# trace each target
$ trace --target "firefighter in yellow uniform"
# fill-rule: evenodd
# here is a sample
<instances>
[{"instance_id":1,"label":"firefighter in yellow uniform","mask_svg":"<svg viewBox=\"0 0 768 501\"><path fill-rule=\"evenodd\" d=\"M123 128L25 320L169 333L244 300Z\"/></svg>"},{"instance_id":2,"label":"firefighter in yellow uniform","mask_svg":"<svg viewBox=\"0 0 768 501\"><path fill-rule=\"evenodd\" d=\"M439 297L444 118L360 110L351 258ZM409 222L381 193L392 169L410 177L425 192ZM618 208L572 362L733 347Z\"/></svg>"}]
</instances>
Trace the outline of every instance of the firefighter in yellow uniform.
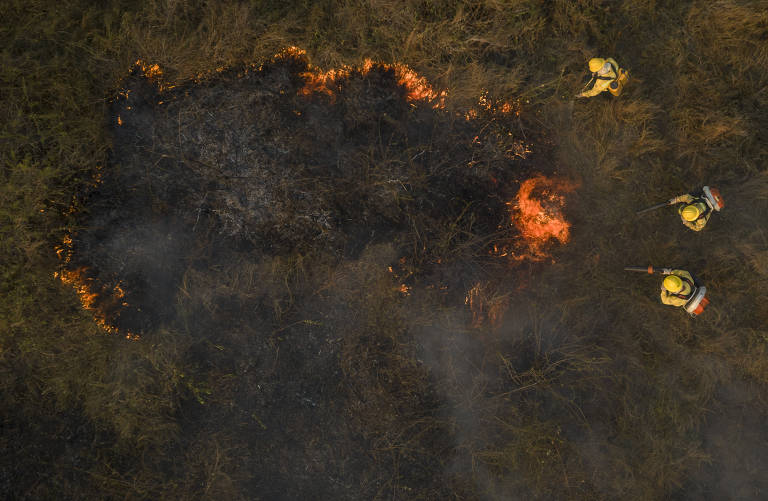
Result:
<instances>
[{"instance_id":1,"label":"firefighter in yellow uniform","mask_svg":"<svg viewBox=\"0 0 768 501\"><path fill-rule=\"evenodd\" d=\"M724 206L718 189L706 187L700 196L695 196L691 194L684 194L676 197L670 200L670 206L678 203L683 204L678 208L678 212L684 225L695 231L701 231L706 225L714 211L718 211Z\"/></svg>"},{"instance_id":2,"label":"firefighter in yellow uniform","mask_svg":"<svg viewBox=\"0 0 768 501\"><path fill-rule=\"evenodd\" d=\"M672 199L672 204L683 203L678 209L678 212L684 225L695 231L701 231L705 226L711 217L712 211L703 199L698 198L688 194L684 194Z\"/></svg>"},{"instance_id":3,"label":"firefighter in yellow uniform","mask_svg":"<svg viewBox=\"0 0 768 501\"><path fill-rule=\"evenodd\" d=\"M673 269L670 274L666 276L662 282L661 291L661 302L664 304L679 307L684 307L691 298L696 288L692 275L685 270Z\"/></svg>"},{"instance_id":4,"label":"firefighter in yellow uniform","mask_svg":"<svg viewBox=\"0 0 768 501\"><path fill-rule=\"evenodd\" d=\"M612 58L592 58L589 62L589 68L592 73L592 80L594 83L591 89L583 91L576 95L577 98L584 97L593 97L605 91L609 91L613 96L619 96L629 79L629 71L619 68L618 63Z\"/></svg>"}]
</instances>

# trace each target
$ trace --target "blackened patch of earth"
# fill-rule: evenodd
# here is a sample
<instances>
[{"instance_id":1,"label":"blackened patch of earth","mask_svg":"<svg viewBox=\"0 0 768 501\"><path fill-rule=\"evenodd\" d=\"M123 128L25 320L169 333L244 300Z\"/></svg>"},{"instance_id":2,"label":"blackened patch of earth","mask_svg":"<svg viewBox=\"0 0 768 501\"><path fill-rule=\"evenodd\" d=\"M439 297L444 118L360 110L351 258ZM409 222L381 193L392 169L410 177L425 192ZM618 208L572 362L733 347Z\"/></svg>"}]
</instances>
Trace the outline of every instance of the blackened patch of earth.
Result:
<instances>
[{"instance_id":1,"label":"blackened patch of earth","mask_svg":"<svg viewBox=\"0 0 768 501\"><path fill-rule=\"evenodd\" d=\"M488 255L493 241L514 239L506 202L513 198L520 179L546 160L510 155L519 143L520 119L480 108L471 118L441 108L434 99L412 100L394 68L382 65L350 70L332 82L333 92L305 91L311 70L304 58L284 53L258 68L233 68L201 80L163 89L136 68L112 106L114 141L111 165L104 169L100 184L86 195L79 230L73 237L71 268L86 267L87 278L109 290L117 284L126 294L107 316L116 328L142 334L142 342L175 342L187 372L177 416L185 436L213 435L233 460L216 463L245 495L265 499L365 499L398 496L438 499L463 490L435 472L448 472L454 445L451 428L439 419L441 403L408 325L407 316L441 304L461 305L466 287L505 268ZM444 293L405 296L401 282Z\"/></svg>"}]
</instances>

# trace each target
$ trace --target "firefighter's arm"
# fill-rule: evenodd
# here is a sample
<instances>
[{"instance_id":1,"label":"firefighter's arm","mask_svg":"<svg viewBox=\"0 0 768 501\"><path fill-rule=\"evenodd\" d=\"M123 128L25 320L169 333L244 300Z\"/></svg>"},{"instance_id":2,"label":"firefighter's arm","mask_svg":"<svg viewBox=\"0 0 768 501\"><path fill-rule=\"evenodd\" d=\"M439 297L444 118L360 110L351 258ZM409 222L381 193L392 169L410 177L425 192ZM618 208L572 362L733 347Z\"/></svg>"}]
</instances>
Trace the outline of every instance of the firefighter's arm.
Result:
<instances>
[{"instance_id":1,"label":"firefighter's arm","mask_svg":"<svg viewBox=\"0 0 768 501\"><path fill-rule=\"evenodd\" d=\"M672 271L671 269L671 274L677 275L677 276L688 279L692 282L694 282L693 277L688 271L680 269L673 269Z\"/></svg>"},{"instance_id":2,"label":"firefighter's arm","mask_svg":"<svg viewBox=\"0 0 768 501\"><path fill-rule=\"evenodd\" d=\"M605 80L597 79L594 84L592 88L586 91L582 92L577 96L581 97L592 97L597 95L606 90L610 82L609 80Z\"/></svg>"},{"instance_id":3,"label":"firefighter's arm","mask_svg":"<svg viewBox=\"0 0 768 501\"><path fill-rule=\"evenodd\" d=\"M699 231L703 228L706 223L700 223L701 220L698 220L691 222L681 218L682 221L685 226L694 231Z\"/></svg>"},{"instance_id":4,"label":"firefighter's arm","mask_svg":"<svg viewBox=\"0 0 768 501\"><path fill-rule=\"evenodd\" d=\"M690 203L694 201L695 199L692 195L688 194L684 194L676 197L670 200L670 204L685 203Z\"/></svg>"},{"instance_id":5,"label":"firefighter's arm","mask_svg":"<svg viewBox=\"0 0 768 501\"><path fill-rule=\"evenodd\" d=\"M693 222L693 227L691 228L696 231L700 231L704 228L708 221L709 217L709 215L706 216L701 218L700 218Z\"/></svg>"},{"instance_id":6,"label":"firefighter's arm","mask_svg":"<svg viewBox=\"0 0 768 501\"><path fill-rule=\"evenodd\" d=\"M684 225L694 231L700 231L704 228L707 223L709 216L702 217L694 221L688 221L681 217L681 220Z\"/></svg>"}]
</instances>

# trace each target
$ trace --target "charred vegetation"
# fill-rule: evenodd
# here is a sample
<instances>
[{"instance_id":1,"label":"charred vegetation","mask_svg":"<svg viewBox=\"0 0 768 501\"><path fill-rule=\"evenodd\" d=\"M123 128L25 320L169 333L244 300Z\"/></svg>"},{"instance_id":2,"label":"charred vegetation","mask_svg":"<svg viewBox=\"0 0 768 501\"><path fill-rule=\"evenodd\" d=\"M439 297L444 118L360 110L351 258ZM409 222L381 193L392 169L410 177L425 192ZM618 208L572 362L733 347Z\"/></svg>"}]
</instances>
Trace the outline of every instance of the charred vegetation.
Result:
<instances>
[{"instance_id":1,"label":"charred vegetation","mask_svg":"<svg viewBox=\"0 0 768 501\"><path fill-rule=\"evenodd\" d=\"M766 171L768 20L760 2L650 2L275 2L5 3L0 4L0 252L1 491L13 499L764 499L768 353L765 233L768 190ZM659 303L656 279L622 274L623 266L649 264L688 268L709 287L712 303L696 320ZM728 206L695 236L664 210L635 219L633 211L706 184L720 187ZM568 102L584 83L586 60L593 56L614 56L634 77L620 97ZM564 218L540 252L525 244L520 207L532 207L542 225ZM519 188L542 172L551 182L527 185L535 204L520 204ZM125 78L137 58L149 62ZM309 54L281 53L296 44Z\"/></svg>"}]
</instances>

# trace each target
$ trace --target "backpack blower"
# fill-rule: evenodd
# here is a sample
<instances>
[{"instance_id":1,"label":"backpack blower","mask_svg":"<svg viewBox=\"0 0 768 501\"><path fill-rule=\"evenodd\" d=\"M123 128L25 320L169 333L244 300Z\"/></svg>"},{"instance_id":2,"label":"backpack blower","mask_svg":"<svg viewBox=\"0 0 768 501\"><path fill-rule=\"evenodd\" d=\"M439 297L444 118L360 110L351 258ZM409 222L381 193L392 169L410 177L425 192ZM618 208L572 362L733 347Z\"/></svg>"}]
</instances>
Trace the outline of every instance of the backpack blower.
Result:
<instances>
[{"instance_id":1,"label":"backpack blower","mask_svg":"<svg viewBox=\"0 0 768 501\"><path fill-rule=\"evenodd\" d=\"M710 301L706 297L707 290L705 286L697 284L694 278L694 287L688 300L683 307L691 317L695 317L701 314L708 305ZM642 266L631 266L623 268L625 271L642 272L642 273L668 275L672 274L672 268L655 268L651 265L646 267Z\"/></svg>"},{"instance_id":2,"label":"backpack blower","mask_svg":"<svg viewBox=\"0 0 768 501\"><path fill-rule=\"evenodd\" d=\"M720 192L717 188L712 188L708 186L704 186L700 196L711 210L718 212L724 207L724 201ZM664 207L676 204L675 203L673 198L666 202L664 202L636 211L638 215Z\"/></svg>"}]
</instances>

